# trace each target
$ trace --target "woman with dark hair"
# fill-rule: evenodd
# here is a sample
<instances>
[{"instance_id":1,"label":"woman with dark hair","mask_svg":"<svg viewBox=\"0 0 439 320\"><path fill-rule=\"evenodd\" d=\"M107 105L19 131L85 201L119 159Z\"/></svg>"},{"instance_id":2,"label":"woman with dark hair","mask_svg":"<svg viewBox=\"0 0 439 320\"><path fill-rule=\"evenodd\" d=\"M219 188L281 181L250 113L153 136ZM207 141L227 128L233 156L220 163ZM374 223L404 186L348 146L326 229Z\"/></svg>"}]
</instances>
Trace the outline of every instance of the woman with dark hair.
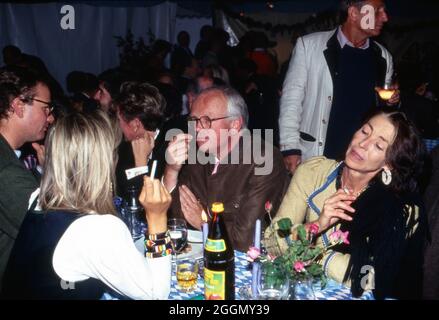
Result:
<instances>
[{"instance_id":1,"label":"woman with dark hair","mask_svg":"<svg viewBox=\"0 0 439 320\"><path fill-rule=\"evenodd\" d=\"M117 109L117 115L120 127L123 133L125 140L119 147L119 161L117 165L116 171L118 194L123 197L127 197L127 192L130 187L134 187L139 190L143 181L143 174L131 176L126 176L126 170L135 169L133 171L142 172L134 168L143 168L147 166L150 171L153 161L157 160L158 167L156 176L160 177L164 169L166 144L165 146L164 133L160 131L165 119L165 112L166 102L157 88L147 83L133 82L126 82L122 84L118 97L115 99L114 104Z\"/></svg>"},{"instance_id":2,"label":"woman with dark hair","mask_svg":"<svg viewBox=\"0 0 439 320\"><path fill-rule=\"evenodd\" d=\"M338 245L326 251L320 262L327 276L350 287L354 296L360 296L366 290L372 289L375 297L381 299L389 297L400 298L419 298L421 293L422 265L422 248L426 222L420 198L417 192L417 179L421 171L423 163L424 147L415 128L407 119L403 113L385 109L380 109L372 114L354 135L346 152L344 160L339 162L321 157L312 158L298 168L276 217L274 224L280 219L289 217L293 224L291 237L295 238L298 225L316 223L320 229L315 240L318 246L326 247L330 245L330 234L335 231L349 232L349 244ZM269 227L265 235L268 250L280 254L272 238L281 237L277 233L273 236ZM282 251L288 247L285 239L276 239Z\"/></svg>"}]
</instances>

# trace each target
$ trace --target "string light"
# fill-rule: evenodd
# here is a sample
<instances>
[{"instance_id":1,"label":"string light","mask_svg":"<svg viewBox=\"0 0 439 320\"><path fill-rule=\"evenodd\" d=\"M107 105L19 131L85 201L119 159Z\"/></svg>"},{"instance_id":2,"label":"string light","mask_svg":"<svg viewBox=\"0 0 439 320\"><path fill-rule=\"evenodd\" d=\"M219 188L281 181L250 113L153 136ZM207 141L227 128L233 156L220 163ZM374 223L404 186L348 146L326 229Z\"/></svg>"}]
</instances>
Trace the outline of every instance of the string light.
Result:
<instances>
[{"instance_id":1,"label":"string light","mask_svg":"<svg viewBox=\"0 0 439 320\"><path fill-rule=\"evenodd\" d=\"M269 0L266 4L268 8L269 9L273 9L274 7L274 3L270 1Z\"/></svg>"}]
</instances>

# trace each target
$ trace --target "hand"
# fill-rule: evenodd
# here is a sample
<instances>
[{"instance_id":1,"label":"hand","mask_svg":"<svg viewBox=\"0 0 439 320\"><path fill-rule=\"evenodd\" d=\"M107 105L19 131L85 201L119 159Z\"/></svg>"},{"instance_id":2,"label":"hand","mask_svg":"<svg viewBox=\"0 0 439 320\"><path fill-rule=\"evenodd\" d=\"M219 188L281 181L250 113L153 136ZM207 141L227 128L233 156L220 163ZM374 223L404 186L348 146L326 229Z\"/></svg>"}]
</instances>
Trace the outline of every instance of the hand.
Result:
<instances>
[{"instance_id":1,"label":"hand","mask_svg":"<svg viewBox=\"0 0 439 320\"><path fill-rule=\"evenodd\" d=\"M148 224L148 233L152 234L157 233L165 232L167 229L167 211L170 205L172 200L171 196L158 179L153 180L149 177L145 176L144 181L143 187L140 195L139 200L141 204L145 210L145 214Z\"/></svg>"},{"instance_id":2,"label":"hand","mask_svg":"<svg viewBox=\"0 0 439 320\"><path fill-rule=\"evenodd\" d=\"M190 189L186 185L182 185L179 189L181 208L184 216L188 223L197 229L201 229L203 222L202 218L202 214L203 208L195 196Z\"/></svg>"},{"instance_id":3,"label":"hand","mask_svg":"<svg viewBox=\"0 0 439 320\"><path fill-rule=\"evenodd\" d=\"M320 232L322 232L330 227L341 219L351 221L352 217L345 212L355 213L355 209L350 206L356 198L356 196L350 194L346 194L341 188L333 195L325 200L323 208L319 218L316 222L319 224L319 228Z\"/></svg>"},{"instance_id":4,"label":"hand","mask_svg":"<svg viewBox=\"0 0 439 320\"><path fill-rule=\"evenodd\" d=\"M395 91L391 97L387 102L387 105L394 105L399 104L400 100L400 93L399 86L397 84L393 86L392 85L391 89L395 90Z\"/></svg>"},{"instance_id":5,"label":"hand","mask_svg":"<svg viewBox=\"0 0 439 320\"><path fill-rule=\"evenodd\" d=\"M36 143L32 143L32 146L34 150L35 150L37 154L37 158L40 166L42 166L44 165L45 157L45 146L35 142Z\"/></svg>"},{"instance_id":6,"label":"hand","mask_svg":"<svg viewBox=\"0 0 439 320\"><path fill-rule=\"evenodd\" d=\"M154 147L154 140L152 136L145 132L144 136L142 136L131 141L132 148L135 161L135 166L137 167L146 166L147 164L147 159Z\"/></svg>"},{"instance_id":7,"label":"hand","mask_svg":"<svg viewBox=\"0 0 439 320\"><path fill-rule=\"evenodd\" d=\"M192 136L185 134L177 134L169 144L166 151L166 155L167 169L178 173L181 169L184 162L188 159L189 143L192 139Z\"/></svg>"},{"instance_id":8,"label":"hand","mask_svg":"<svg viewBox=\"0 0 439 320\"><path fill-rule=\"evenodd\" d=\"M301 155L289 155L291 156L286 156L282 159L284 159L284 163L288 171L290 171L292 175L293 174L297 167L301 162Z\"/></svg>"}]
</instances>

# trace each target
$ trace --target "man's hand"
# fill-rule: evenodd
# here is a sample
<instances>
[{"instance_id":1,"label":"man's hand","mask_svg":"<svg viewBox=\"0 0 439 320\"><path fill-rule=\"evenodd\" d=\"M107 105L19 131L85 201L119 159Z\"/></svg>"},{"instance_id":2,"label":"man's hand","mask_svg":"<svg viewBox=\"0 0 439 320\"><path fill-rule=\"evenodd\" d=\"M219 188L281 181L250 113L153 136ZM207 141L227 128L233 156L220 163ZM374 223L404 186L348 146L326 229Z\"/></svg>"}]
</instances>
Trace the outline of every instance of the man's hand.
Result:
<instances>
[{"instance_id":1,"label":"man's hand","mask_svg":"<svg viewBox=\"0 0 439 320\"><path fill-rule=\"evenodd\" d=\"M200 230L202 226L203 222L202 215L203 208L195 196L190 189L186 185L182 185L179 189L181 208L184 216L187 221L195 228Z\"/></svg>"},{"instance_id":2,"label":"man's hand","mask_svg":"<svg viewBox=\"0 0 439 320\"><path fill-rule=\"evenodd\" d=\"M147 133L145 133L143 137L141 137L137 138L132 141L131 142L136 167L146 166L147 164L147 159L154 147L154 140L152 136Z\"/></svg>"},{"instance_id":3,"label":"man's hand","mask_svg":"<svg viewBox=\"0 0 439 320\"><path fill-rule=\"evenodd\" d=\"M139 200L141 204L145 210L145 214L148 224L148 233L152 234L164 232L167 230L167 211L170 205L172 200L171 196L158 179L153 180L149 177L145 176L144 181L143 187L140 195Z\"/></svg>"},{"instance_id":4,"label":"man's hand","mask_svg":"<svg viewBox=\"0 0 439 320\"><path fill-rule=\"evenodd\" d=\"M286 156L282 159L284 159L284 163L288 171L290 171L292 175L293 174L297 167L301 162L301 156L299 155L289 155L291 156Z\"/></svg>"},{"instance_id":5,"label":"man's hand","mask_svg":"<svg viewBox=\"0 0 439 320\"><path fill-rule=\"evenodd\" d=\"M180 171L184 163L188 158L189 147L189 143L192 139L192 136L187 134L177 134L169 144L166 153L166 160L168 169L178 172Z\"/></svg>"},{"instance_id":6,"label":"man's hand","mask_svg":"<svg viewBox=\"0 0 439 320\"><path fill-rule=\"evenodd\" d=\"M387 105L394 105L399 104L400 100L400 92L399 87L398 85L394 85L391 89L394 89L395 91L391 97L387 102Z\"/></svg>"},{"instance_id":7,"label":"man's hand","mask_svg":"<svg viewBox=\"0 0 439 320\"><path fill-rule=\"evenodd\" d=\"M31 144L33 148L36 152L38 161L40 166L42 166L44 165L45 157L45 146L35 142Z\"/></svg>"}]
</instances>

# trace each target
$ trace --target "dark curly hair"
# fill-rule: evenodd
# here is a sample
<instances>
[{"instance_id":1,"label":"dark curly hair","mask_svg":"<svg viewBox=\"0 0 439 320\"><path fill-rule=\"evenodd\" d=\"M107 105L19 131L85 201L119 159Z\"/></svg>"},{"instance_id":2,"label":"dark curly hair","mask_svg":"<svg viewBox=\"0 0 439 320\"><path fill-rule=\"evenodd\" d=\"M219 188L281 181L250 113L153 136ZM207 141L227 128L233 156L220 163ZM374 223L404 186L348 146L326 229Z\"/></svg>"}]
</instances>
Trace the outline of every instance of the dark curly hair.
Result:
<instances>
[{"instance_id":1,"label":"dark curly hair","mask_svg":"<svg viewBox=\"0 0 439 320\"><path fill-rule=\"evenodd\" d=\"M131 82L124 82L121 87L120 93L116 99L115 102L121 116L128 122L136 118L140 120L146 130L150 131L154 131L160 127L163 123L166 104L165 100L157 88L147 83Z\"/></svg>"},{"instance_id":2,"label":"dark curly hair","mask_svg":"<svg viewBox=\"0 0 439 320\"><path fill-rule=\"evenodd\" d=\"M30 104L35 95L35 87L40 82L47 85L46 81L36 73L24 68L15 66L8 66L0 69L0 119L7 118L11 103L16 97L22 97L22 100Z\"/></svg>"},{"instance_id":3,"label":"dark curly hair","mask_svg":"<svg viewBox=\"0 0 439 320\"><path fill-rule=\"evenodd\" d=\"M406 115L402 112L396 111L394 107L384 107L373 111L367 116L365 124L372 118L379 115L383 115L392 123L395 128L396 134L394 141L387 150L386 155L386 163L390 166L392 175L392 180L389 186L392 190L399 194L404 194L419 191L418 181L422 174L427 154L424 144L417 129L411 121L407 119Z\"/></svg>"}]
</instances>

